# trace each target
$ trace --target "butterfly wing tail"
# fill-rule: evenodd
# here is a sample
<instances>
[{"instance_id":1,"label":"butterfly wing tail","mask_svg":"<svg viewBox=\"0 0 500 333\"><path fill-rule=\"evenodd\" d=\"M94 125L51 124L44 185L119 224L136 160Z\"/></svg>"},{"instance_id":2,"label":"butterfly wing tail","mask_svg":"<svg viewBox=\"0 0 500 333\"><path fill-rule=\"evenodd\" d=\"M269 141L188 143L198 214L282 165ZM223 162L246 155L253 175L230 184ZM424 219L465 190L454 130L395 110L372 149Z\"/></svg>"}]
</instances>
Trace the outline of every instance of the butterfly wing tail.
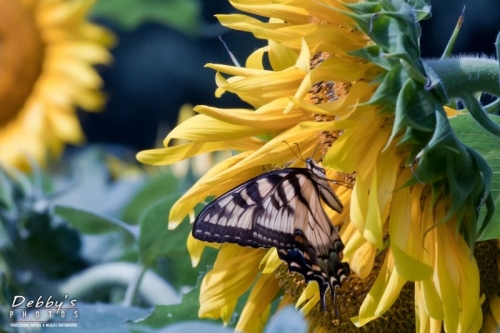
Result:
<instances>
[{"instance_id":1,"label":"butterfly wing tail","mask_svg":"<svg viewBox=\"0 0 500 333\"><path fill-rule=\"evenodd\" d=\"M281 249L278 252L279 257L287 263L290 271L299 273L304 276L305 282L315 281L319 284L321 311L326 311L326 291L330 286L328 276L321 269L316 253L312 247L310 247L301 230L295 230L295 247L289 250Z\"/></svg>"}]
</instances>

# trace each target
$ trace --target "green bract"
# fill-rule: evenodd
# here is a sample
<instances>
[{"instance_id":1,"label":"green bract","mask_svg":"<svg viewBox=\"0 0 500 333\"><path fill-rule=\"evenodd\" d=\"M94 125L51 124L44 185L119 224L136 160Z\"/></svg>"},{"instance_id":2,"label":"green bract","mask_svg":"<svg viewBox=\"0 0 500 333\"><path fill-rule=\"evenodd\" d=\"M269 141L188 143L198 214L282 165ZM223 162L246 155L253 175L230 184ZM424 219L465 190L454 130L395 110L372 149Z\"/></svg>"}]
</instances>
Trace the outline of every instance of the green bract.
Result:
<instances>
[{"instance_id":1,"label":"green bract","mask_svg":"<svg viewBox=\"0 0 500 333\"><path fill-rule=\"evenodd\" d=\"M498 61L478 58L430 60L421 60L419 47L420 29L418 21L431 15L428 3L423 1L406 1L388 0L346 5L351 12L346 12L357 24L376 44L352 53L378 66L384 71L373 81L380 84L367 104L382 105L381 113L394 115L392 133L387 145L396 140L398 146L410 151L405 164L413 169L413 178L406 185L411 185L419 182L431 185L434 201L445 196L451 199L449 209L441 224L455 215L460 222L459 229L472 249L479 234L486 229L494 213L494 202L491 194L492 170L484 158L475 150L467 146L456 136L444 109L445 104L452 104L450 98L459 99L476 121L488 132L500 136L500 127L492 121L474 95L477 91L500 95ZM497 239L500 234L486 236ZM482 206L485 210L479 220Z\"/></svg>"}]
</instances>

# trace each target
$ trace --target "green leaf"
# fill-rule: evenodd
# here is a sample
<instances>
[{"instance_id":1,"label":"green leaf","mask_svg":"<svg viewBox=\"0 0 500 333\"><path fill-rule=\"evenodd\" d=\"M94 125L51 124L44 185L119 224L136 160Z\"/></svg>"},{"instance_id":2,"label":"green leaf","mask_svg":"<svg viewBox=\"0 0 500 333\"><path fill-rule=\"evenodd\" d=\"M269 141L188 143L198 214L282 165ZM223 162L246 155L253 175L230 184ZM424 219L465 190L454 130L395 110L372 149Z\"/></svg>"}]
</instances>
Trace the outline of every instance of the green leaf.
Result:
<instances>
[{"instance_id":1,"label":"green leaf","mask_svg":"<svg viewBox=\"0 0 500 333\"><path fill-rule=\"evenodd\" d=\"M25 197L32 196L34 192L34 188L32 183L29 177L18 169L5 163L2 167L8 176L8 177L12 183L16 188L18 196Z\"/></svg>"},{"instance_id":2,"label":"green leaf","mask_svg":"<svg viewBox=\"0 0 500 333\"><path fill-rule=\"evenodd\" d=\"M434 99L430 93L424 89L422 85L409 78L403 85L397 97L394 123L391 135L387 143L387 147L402 129L406 131L406 127L411 127L419 131L428 132L435 132L436 120L435 115L436 106L434 103Z\"/></svg>"},{"instance_id":3,"label":"green leaf","mask_svg":"<svg viewBox=\"0 0 500 333\"><path fill-rule=\"evenodd\" d=\"M191 261L186 243L188 235L191 233L192 227L187 218L174 229L169 231L167 224L169 213L172 206L177 200L180 195L172 195L159 200L148 209L143 215L140 222L139 250L141 262L146 266L155 266L158 270L174 287L178 289L183 286L190 285L195 285L199 276L199 270L192 267ZM215 260L217 250L210 248L205 248L203 256L197 267L204 267L207 265L212 265Z\"/></svg>"},{"instance_id":4,"label":"green leaf","mask_svg":"<svg viewBox=\"0 0 500 333\"><path fill-rule=\"evenodd\" d=\"M0 208L7 209L11 209L14 207L13 192L14 187L11 181L3 171L4 170L0 170Z\"/></svg>"},{"instance_id":5,"label":"green leaf","mask_svg":"<svg viewBox=\"0 0 500 333\"><path fill-rule=\"evenodd\" d=\"M57 204L78 208L87 209L102 214L116 216L116 213L121 211L126 204L142 185L144 181L144 177L123 177L110 183L111 171L106 165L105 154L102 149L95 147L91 147L81 150L66 163L70 168L73 180L68 184L67 179L62 180L67 184L59 193L54 193L51 201Z\"/></svg>"},{"instance_id":6,"label":"green leaf","mask_svg":"<svg viewBox=\"0 0 500 333\"><path fill-rule=\"evenodd\" d=\"M170 305L156 305L153 312L147 317L134 321L134 324L142 325L154 328L161 328L167 326L165 325L191 320L198 320L199 298L200 289L197 287L182 296L182 303Z\"/></svg>"},{"instance_id":7,"label":"green leaf","mask_svg":"<svg viewBox=\"0 0 500 333\"><path fill-rule=\"evenodd\" d=\"M149 177L146 183L135 195L123 210L121 216L124 221L128 223L136 224L140 221L140 216L153 204L159 200L177 192L179 187L179 180L169 171L167 172L162 172Z\"/></svg>"},{"instance_id":8,"label":"green leaf","mask_svg":"<svg viewBox=\"0 0 500 333\"><path fill-rule=\"evenodd\" d=\"M432 17L430 0L411 0L407 2L414 8L417 20L418 21L431 18Z\"/></svg>"},{"instance_id":9,"label":"green leaf","mask_svg":"<svg viewBox=\"0 0 500 333\"><path fill-rule=\"evenodd\" d=\"M207 333L232 333L235 331L220 324L216 324L212 323L196 321L189 321L187 322L177 323L169 326L159 332L164 333L198 333L202 332Z\"/></svg>"},{"instance_id":10,"label":"green leaf","mask_svg":"<svg viewBox=\"0 0 500 333\"><path fill-rule=\"evenodd\" d=\"M200 21L200 1L194 0L171 0L167 1L163 0L100 0L94 7L91 13L91 18L104 18L111 21L125 29L135 29L145 22L157 22L191 34L198 32Z\"/></svg>"},{"instance_id":11,"label":"green leaf","mask_svg":"<svg viewBox=\"0 0 500 333\"><path fill-rule=\"evenodd\" d=\"M187 238L187 234L181 236L184 240L184 244L175 251L172 251L165 255L158 258L156 267L158 272L175 288L179 291L182 287L195 285L200 275L199 269L202 268L213 265L217 254L216 250L212 248L205 248L202 258L198 264L197 268L192 266L192 262L186 247L185 242Z\"/></svg>"},{"instance_id":12,"label":"green leaf","mask_svg":"<svg viewBox=\"0 0 500 333\"><path fill-rule=\"evenodd\" d=\"M470 113L479 124L486 130L498 137L500 137L500 126L496 123L492 121L492 117L488 115L484 109L481 106L478 100L471 94L463 94L461 98L466 106Z\"/></svg>"},{"instance_id":13,"label":"green leaf","mask_svg":"<svg viewBox=\"0 0 500 333\"><path fill-rule=\"evenodd\" d=\"M174 230L169 230L167 225L170 209L180 196L172 195L159 200L146 211L140 221L139 249L141 261L144 265L149 266L153 264L159 256L167 255L172 252L176 252L181 248L185 248L186 238L191 228L190 224L184 221Z\"/></svg>"},{"instance_id":14,"label":"green leaf","mask_svg":"<svg viewBox=\"0 0 500 333\"><path fill-rule=\"evenodd\" d=\"M68 206L56 205L53 212L61 217L73 227L85 234L97 235L111 232L122 231L127 231L132 237L137 237L137 229L111 217L105 216L85 210Z\"/></svg>"},{"instance_id":15,"label":"green leaf","mask_svg":"<svg viewBox=\"0 0 500 333\"><path fill-rule=\"evenodd\" d=\"M443 109L435 110L435 117L436 121L434 133L424 149L424 153L434 149L446 149L452 152L460 154L466 154L465 148L461 147L460 143L458 142L457 138L452 130L445 112Z\"/></svg>"},{"instance_id":16,"label":"green leaf","mask_svg":"<svg viewBox=\"0 0 500 333\"><path fill-rule=\"evenodd\" d=\"M500 31L496 38L495 44L496 48L496 56L499 67L500 69Z\"/></svg>"},{"instance_id":17,"label":"green leaf","mask_svg":"<svg viewBox=\"0 0 500 333\"><path fill-rule=\"evenodd\" d=\"M358 2L359 3L347 4L349 3L343 4L344 6L357 14L368 14L375 13L379 12L382 8L381 4L377 2L376 3L372 3Z\"/></svg>"},{"instance_id":18,"label":"green leaf","mask_svg":"<svg viewBox=\"0 0 500 333\"><path fill-rule=\"evenodd\" d=\"M100 333L115 332L129 332L126 322L136 320L148 314L150 310L133 307L124 307L115 305L103 304L83 304L77 301L78 313L78 327L67 329L67 330L75 333L92 332ZM59 333L63 331L61 328L56 327L54 328L45 328L40 331L44 333ZM66 314L73 316L73 310L66 310Z\"/></svg>"},{"instance_id":19,"label":"green leaf","mask_svg":"<svg viewBox=\"0 0 500 333\"><path fill-rule=\"evenodd\" d=\"M357 24L360 29L366 34L378 45L382 48L384 52L388 52L393 49L395 49L395 41L389 36L397 36L400 32L394 20L387 16L377 16L374 14L365 14L355 15L350 13L346 13L346 15L353 19Z\"/></svg>"},{"instance_id":20,"label":"green leaf","mask_svg":"<svg viewBox=\"0 0 500 333\"><path fill-rule=\"evenodd\" d=\"M487 161L493 172L492 176L491 193L493 201L496 207L499 207L500 199L500 147L498 137L484 130L474 119L471 115L461 115L450 119L450 122L458 138L469 147L477 152ZM500 210L496 209L491 219L487 225L478 226L484 230L477 240L484 240L500 238ZM500 118L496 116L490 116L490 121L494 121L496 124L500 124ZM488 176L483 170L482 174L486 181ZM487 215L487 210L483 208L482 215Z\"/></svg>"},{"instance_id":21,"label":"green leaf","mask_svg":"<svg viewBox=\"0 0 500 333\"><path fill-rule=\"evenodd\" d=\"M174 323L196 320L205 322L222 323L221 319L216 320L210 319L198 319L198 311L200 306L199 301L200 288L197 286L187 293L183 294L181 303L169 305L156 305L153 313L145 318L134 321L134 325L138 325L153 328L161 328ZM231 321L227 324L231 327L234 327L237 323L240 317L244 307L247 302L250 293L253 287L252 287L240 296L235 307ZM275 313L281 300L278 296L271 304L270 314Z\"/></svg>"},{"instance_id":22,"label":"green leaf","mask_svg":"<svg viewBox=\"0 0 500 333\"><path fill-rule=\"evenodd\" d=\"M399 61L395 59L387 58L384 56L379 46L373 45L368 47L357 50L349 53L352 55L359 57L377 65L378 66L386 70L390 70L397 65Z\"/></svg>"},{"instance_id":23,"label":"green leaf","mask_svg":"<svg viewBox=\"0 0 500 333\"><path fill-rule=\"evenodd\" d=\"M407 73L403 71L401 65L396 65L389 71L385 75L381 83L377 88L377 89L368 102L374 104L389 104L395 105L400 91L404 82L408 79Z\"/></svg>"}]
</instances>

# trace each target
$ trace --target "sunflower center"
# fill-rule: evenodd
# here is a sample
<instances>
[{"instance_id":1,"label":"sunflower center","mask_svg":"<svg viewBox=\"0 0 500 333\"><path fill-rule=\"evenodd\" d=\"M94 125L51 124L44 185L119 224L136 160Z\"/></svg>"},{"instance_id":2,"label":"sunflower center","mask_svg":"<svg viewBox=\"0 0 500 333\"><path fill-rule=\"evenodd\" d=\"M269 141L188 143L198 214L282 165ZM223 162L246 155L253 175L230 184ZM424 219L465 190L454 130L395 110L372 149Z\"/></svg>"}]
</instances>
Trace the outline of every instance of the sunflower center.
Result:
<instances>
[{"instance_id":1,"label":"sunflower center","mask_svg":"<svg viewBox=\"0 0 500 333\"><path fill-rule=\"evenodd\" d=\"M0 104L2 107L0 114L0 126L4 126L17 116L33 89L34 85L42 70L43 56L43 42L32 11L21 1L17 0L11 0L7 1L0 1Z\"/></svg>"}]
</instances>

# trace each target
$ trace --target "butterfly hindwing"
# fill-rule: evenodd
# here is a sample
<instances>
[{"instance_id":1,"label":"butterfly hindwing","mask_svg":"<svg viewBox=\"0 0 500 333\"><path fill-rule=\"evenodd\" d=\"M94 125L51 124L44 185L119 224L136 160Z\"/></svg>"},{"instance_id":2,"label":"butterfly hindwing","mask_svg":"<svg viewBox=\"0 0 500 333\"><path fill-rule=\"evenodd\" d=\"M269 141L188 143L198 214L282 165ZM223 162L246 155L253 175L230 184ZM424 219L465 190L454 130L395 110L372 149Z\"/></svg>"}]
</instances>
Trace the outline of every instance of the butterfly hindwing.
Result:
<instances>
[{"instance_id":1,"label":"butterfly hindwing","mask_svg":"<svg viewBox=\"0 0 500 333\"><path fill-rule=\"evenodd\" d=\"M324 311L326 307L325 294L329 287L333 298L334 298L334 292L336 287L340 287L341 283L350 273L349 264L341 262L339 255L335 250L331 251L329 258L318 258L315 251L308 243L301 230L295 230L295 236L296 244L295 248L291 250L279 249L278 254L281 259L287 262L290 271L299 273L304 276L306 283L312 281L316 281L320 290L321 302L321 307Z\"/></svg>"},{"instance_id":2,"label":"butterfly hindwing","mask_svg":"<svg viewBox=\"0 0 500 333\"><path fill-rule=\"evenodd\" d=\"M343 245L336 228L331 223L322 206L321 201L325 202L330 208L340 213L343 209L342 204L330 186L324 170L312 160L307 159L307 168L290 168L271 171L247 181L217 198L205 207L195 220L192 233L195 238L208 242L231 243L258 248L277 247L280 258L288 263L289 269L302 274L307 282L314 280L318 282L321 295L322 309L325 307L325 293L327 288L334 289L349 272L348 265L341 262ZM331 258L339 258L332 264L326 264Z\"/></svg>"}]
</instances>

